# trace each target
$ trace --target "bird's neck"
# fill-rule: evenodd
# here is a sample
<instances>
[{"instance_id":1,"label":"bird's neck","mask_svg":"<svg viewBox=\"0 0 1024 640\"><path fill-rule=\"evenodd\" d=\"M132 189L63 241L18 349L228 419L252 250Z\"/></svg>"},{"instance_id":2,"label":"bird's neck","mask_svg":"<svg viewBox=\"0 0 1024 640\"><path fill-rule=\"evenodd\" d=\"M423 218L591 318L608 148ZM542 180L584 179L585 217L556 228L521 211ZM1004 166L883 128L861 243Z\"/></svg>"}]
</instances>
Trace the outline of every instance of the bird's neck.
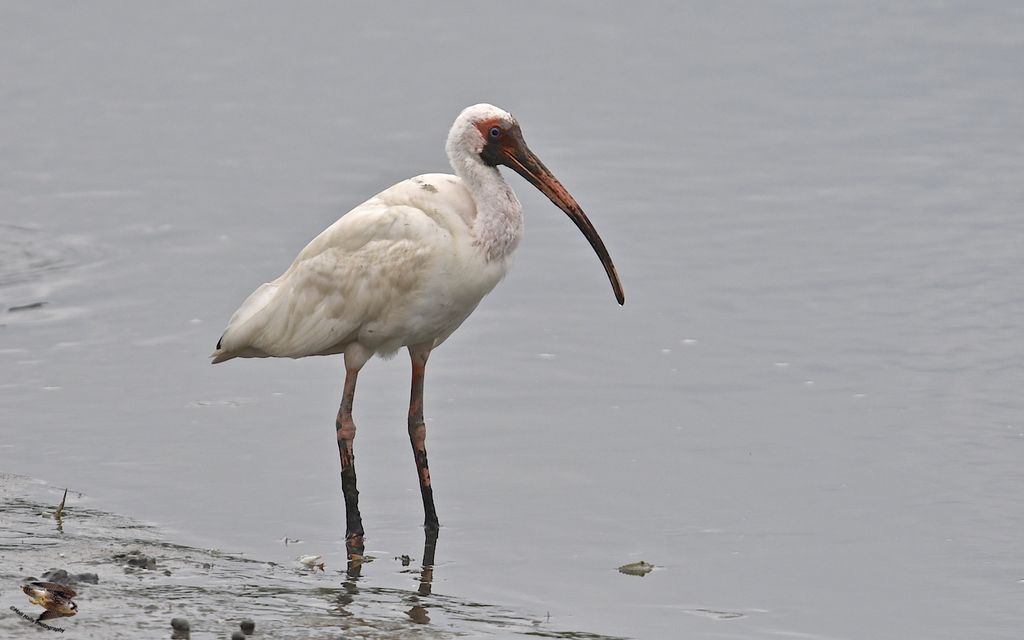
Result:
<instances>
[{"instance_id":1,"label":"bird's neck","mask_svg":"<svg viewBox=\"0 0 1024 640\"><path fill-rule=\"evenodd\" d=\"M453 167L456 173L463 181L473 198L477 209L477 213L473 229L475 242L488 260L499 260L508 257L517 247L522 235L523 222L521 205L512 189L503 178L497 168L485 165L476 158L451 158Z\"/></svg>"}]
</instances>

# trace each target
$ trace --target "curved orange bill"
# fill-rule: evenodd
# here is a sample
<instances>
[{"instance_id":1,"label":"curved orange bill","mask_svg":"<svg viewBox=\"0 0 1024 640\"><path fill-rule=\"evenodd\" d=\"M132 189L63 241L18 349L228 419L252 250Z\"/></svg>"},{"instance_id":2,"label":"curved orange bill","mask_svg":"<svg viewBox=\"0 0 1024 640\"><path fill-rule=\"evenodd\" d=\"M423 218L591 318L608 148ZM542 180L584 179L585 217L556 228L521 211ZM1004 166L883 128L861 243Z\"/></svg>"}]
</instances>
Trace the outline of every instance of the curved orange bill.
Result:
<instances>
[{"instance_id":1,"label":"curved orange bill","mask_svg":"<svg viewBox=\"0 0 1024 640\"><path fill-rule=\"evenodd\" d=\"M598 233L582 209L568 191L534 154L529 150L521 136L516 136L515 145L504 146L500 150L500 162L513 169L543 193L571 219L585 236L599 257L612 286L616 299L620 305L624 305L624 291L616 269L606 248Z\"/></svg>"}]
</instances>

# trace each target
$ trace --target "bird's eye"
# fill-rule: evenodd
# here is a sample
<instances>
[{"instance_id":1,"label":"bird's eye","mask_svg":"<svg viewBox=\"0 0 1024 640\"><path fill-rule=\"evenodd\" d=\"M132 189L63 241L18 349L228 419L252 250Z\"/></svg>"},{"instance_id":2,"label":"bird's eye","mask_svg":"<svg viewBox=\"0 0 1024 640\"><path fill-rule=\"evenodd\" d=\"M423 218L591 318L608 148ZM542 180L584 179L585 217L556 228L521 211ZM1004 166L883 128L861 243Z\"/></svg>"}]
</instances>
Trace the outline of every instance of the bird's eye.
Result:
<instances>
[{"instance_id":1,"label":"bird's eye","mask_svg":"<svg viewBox=\"0 0 1024 640\"><path fill-rule=\"evenodd\" d=\"M490 138L494 139L498 138L501 134L501 129L497 126L492 126L489 131Z\"/></svg>"}]
</instances>

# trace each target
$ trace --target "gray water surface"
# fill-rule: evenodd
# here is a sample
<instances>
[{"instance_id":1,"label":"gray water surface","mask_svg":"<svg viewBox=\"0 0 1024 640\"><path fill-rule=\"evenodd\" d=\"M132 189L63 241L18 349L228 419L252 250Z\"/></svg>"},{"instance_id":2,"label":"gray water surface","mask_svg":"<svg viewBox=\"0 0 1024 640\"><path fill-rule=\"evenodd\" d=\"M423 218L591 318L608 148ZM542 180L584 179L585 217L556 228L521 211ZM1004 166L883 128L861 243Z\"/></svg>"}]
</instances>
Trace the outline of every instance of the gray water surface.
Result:
<instances>
[{"instance_id":1,"label":"gray water surface","mask_svg":"<svg viewBox=\"0 0 1024 640\"><path fill-rule=\"evenodd\" d=\"M0 465L84 493L110 510L157 524L188 544L282 562L295 559L280 541L290 535L335 567L344 562L344 522L333 424L344 372L339 358L206 364L231 311L260 283L276 277L310 238L363 199L409 175L447 169L442 144L451 121L466 104L489 101L516 113L531 146L584 206L609 247L625 283L626 305L618 309L596 257L565 216L515 175L508 174L526 209L526 234L511 274L431 360L426 401L431 469L441 523L433 593L496 606L567 629L642 638L1017 638L1024 621L1024 398L1024 216L1024 7L1017 2L608 4L577 2L374 7L344 3L3 4L0 22ZM421 510L405 425L409 363L401 356L365 367L356 403L358 469L368 552L388 558L422 548ZM368 566L360 580L367 589L416 589L416 578ZM660 567L641 579L614 568L641 559ZM455 624L444 633L481 633Z\"/></svg>"}]
</instances>

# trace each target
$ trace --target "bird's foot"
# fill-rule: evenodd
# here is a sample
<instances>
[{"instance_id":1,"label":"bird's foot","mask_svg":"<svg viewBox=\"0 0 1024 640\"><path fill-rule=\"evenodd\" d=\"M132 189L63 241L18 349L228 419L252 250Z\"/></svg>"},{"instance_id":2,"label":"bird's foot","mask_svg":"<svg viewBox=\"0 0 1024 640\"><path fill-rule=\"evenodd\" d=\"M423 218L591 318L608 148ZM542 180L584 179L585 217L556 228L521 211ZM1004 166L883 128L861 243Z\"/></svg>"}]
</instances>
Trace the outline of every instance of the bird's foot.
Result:
<instances>
[{"instance_id":1,"label":"bird's foot","mask_svg":"<svg viewBox=\"0 0 1024 640\"><path fill-rule=\"evenodd\" d=\"M349 561L361 561L363 556L365 547L364 542L364 537L362 533L351 533L346 536L346 545L347 557Z\"/></svg>"}]
</instances>

